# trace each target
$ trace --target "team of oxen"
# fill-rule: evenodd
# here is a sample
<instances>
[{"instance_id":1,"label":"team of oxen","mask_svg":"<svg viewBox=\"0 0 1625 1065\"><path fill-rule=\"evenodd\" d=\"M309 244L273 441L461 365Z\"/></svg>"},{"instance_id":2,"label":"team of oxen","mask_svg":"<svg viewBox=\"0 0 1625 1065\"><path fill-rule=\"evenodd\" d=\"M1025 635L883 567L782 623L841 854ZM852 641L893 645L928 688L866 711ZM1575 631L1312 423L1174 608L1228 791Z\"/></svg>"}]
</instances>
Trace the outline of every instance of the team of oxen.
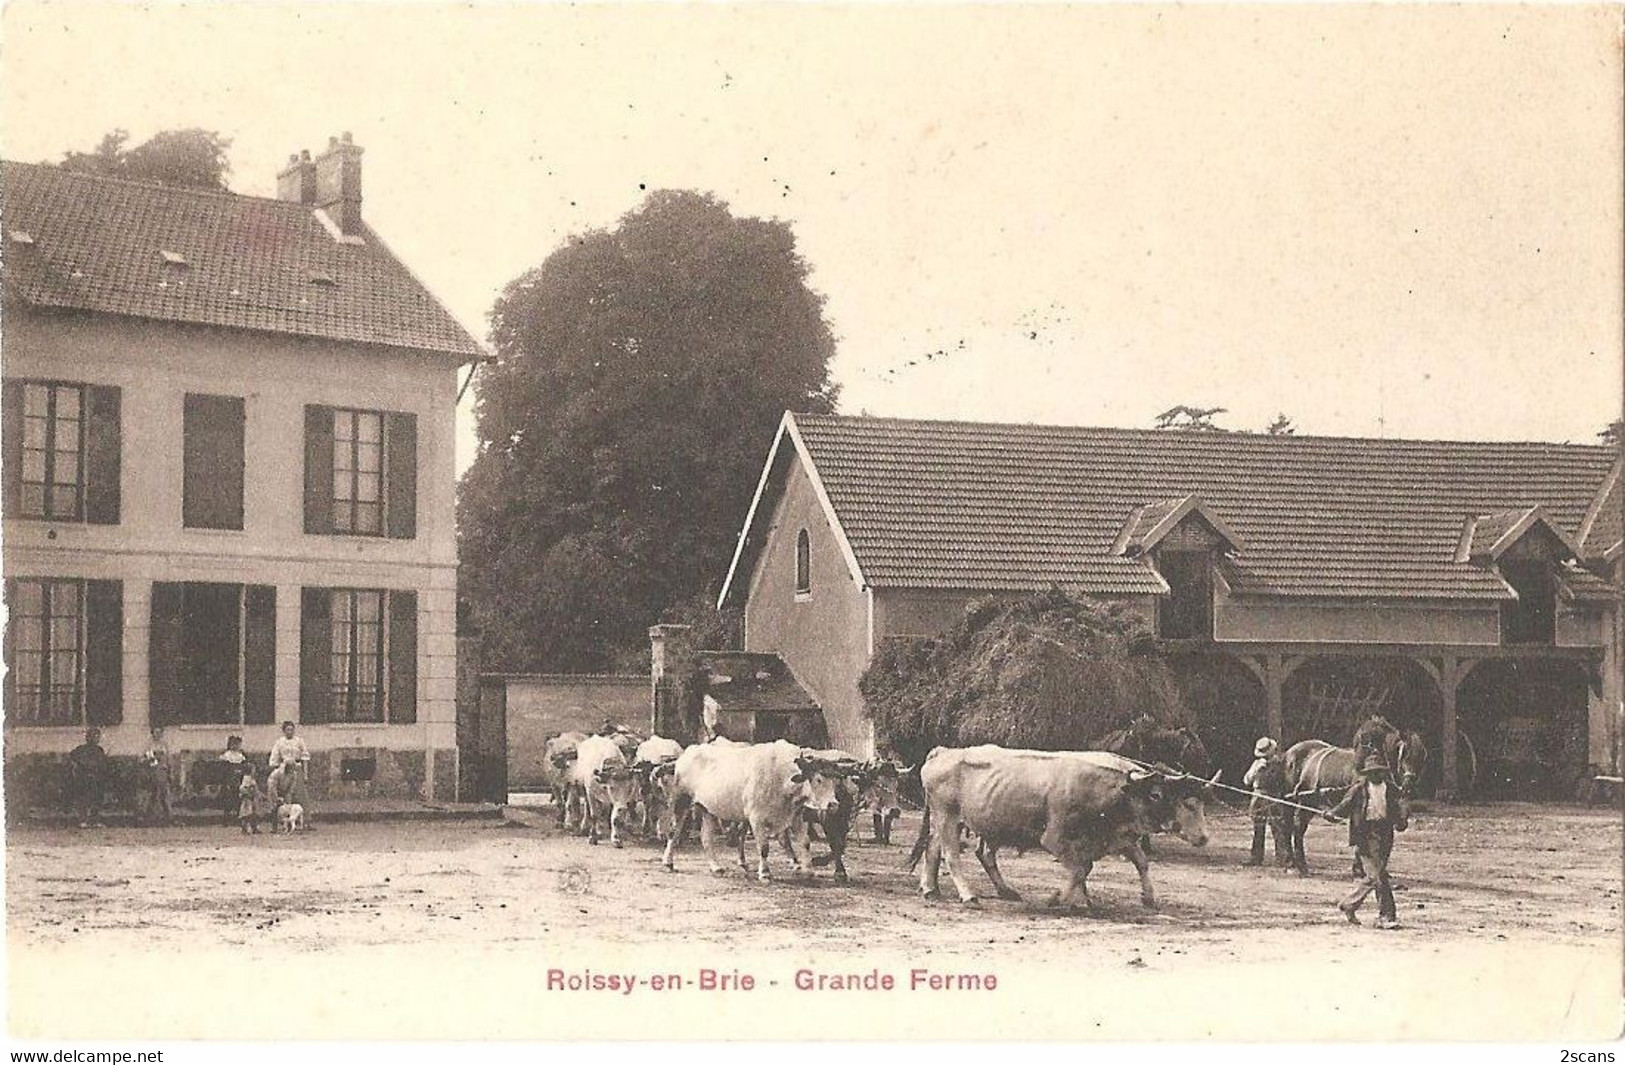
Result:
<instances>
[{"instance_id":1,"label":"team of oxen","mask_svg":"<svg viewBox=\"0 0 1625 1065\"><path fill-rule=\"evenodd\" d=\"M1057 859L1069 876L1048 902L1075 908L1091 906L1086 882L1094 863L1115 853L1137 868L1144 906L1157 906L1149 874L1150 837L1168 833L1198 848L1209 840L1204 808L1222 786L1199 739L1191 729L1168 729L1143 720L1101 739L1099 751L1016 750L993 745L933 749L917 767L885 759L861 760L843 751L804 748L788 742L744 743L718 738L689 746L608 724L597 734L574 732L548 737L544 750L544 772L561 827L620 848L634 821L642 838L664 841L664 867L675 871L677 853L697 821L702 849L714 874L726 872L731 849L748 874L746 834L757 844L756 877L767 882L770 845L777 840L804 877L817 865L832 864L837 881L848 879L843 855L859 813L870 813L876 843L889 843L904 780L917 771L925 802L921 827L907 860L926 898L939 898L939 874L944 865L962 903L977 904L964 861L967 838L1000 899L1020 899L997 865L1001 849L1042 849ZM1413 790L1427 754L1421 738L1374 717L1358 730L1352 748L1308 739L1272 756L1258 779L1280 866L1307 872L1302 840L1313 810L1334 803L1356 778L1355 768L1370 752L1384 755L1404 792ZM811 845L821 839L829 852L814 859Z\"/></svg>"}]
</instances>

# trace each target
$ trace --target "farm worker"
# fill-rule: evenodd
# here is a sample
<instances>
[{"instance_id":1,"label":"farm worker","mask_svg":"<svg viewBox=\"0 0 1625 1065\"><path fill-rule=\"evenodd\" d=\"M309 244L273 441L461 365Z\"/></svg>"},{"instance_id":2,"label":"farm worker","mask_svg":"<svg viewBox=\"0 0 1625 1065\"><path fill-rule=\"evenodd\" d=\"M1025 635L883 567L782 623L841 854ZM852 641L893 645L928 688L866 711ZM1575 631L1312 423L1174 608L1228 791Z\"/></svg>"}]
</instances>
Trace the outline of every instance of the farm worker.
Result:
<instances>
[{"instance_id":1,"label":"farm worker","mask_svg":"<svg viewBox=\"0 0 1625 1065\"><path fill-rule=\"evenodd\" d=\"M171 780L171 757L164 738L164 729L162 725L151 728L149 745L142 757L145 797L145 811L149 820L168 824L173 818Z\"/></svg>"},{"instance_id":2,"label":"farm worker","mask_svg":"<svg viewBox=\"0 0 1625 1065\"><path fill-rule=\"evenodd\" d=\"M101 810L107 779L109 762L105 750L100 746L101 732L99 728L92 727L86 730L84 742L72 750L67 757L70 773L69 788L79 828L85 828L93 824L100 824Z\"/></svg>"},{"instance_id":3,"label":"farm worker","mask_svg":"<svg viewBox=\"0 0 1625 1065\"><path fill-rule=\"evenodd\" d=\"M291 720L282 724L282 736L273 744L269 757L270 775L267 782L267 790L273 802L282 801L304 803L301 772L310 759L310 754L302 738L296 736L296 726Z\"/></svg>"},{"instance_id":4,"label":"farm worker","mask_svg":"<svg viewBox=\"0 0 1625 1065\"><path fill-rule=\"evenodd\" d=\"M1278 863L1287 865L1288 854L1282 845L1284 840L1283 808L1271 800L1282 796L1285 789L1284 767L1277 765L1272 768L1271 763L1278 755L1278 745L1272 737L1263 736L1255 744L1253 761L1243 778L1243 784L1252 788L1253 793L1249 803L1249 812L1253 825L1253 836L1249 859L1242 864L1249 867L1257 867L1263 865L1266 831L1267 825L1275 828Z\"/></svg>"},{"instance_id":5,"label":"farm worker","mask_svg":"<svg viewBox=\"0 0 1625 1065\"><path fill-rule=\"evenodd\" d=\"M1359 924L1356 911L1367 896L1375 889L1379 900L1378 929L1398 928L1396 908L1387 870L1396 832L1408 828L1408 815L1403 797L1397 788L1390 788L1388 766L1380 755L1368 755L1361 767L1361 778L1352 785L1342 800L1323 815L1329 820L1346 816L1349 820L1349 837L1363 871L1363 879L1338 906L1351 923Z\"/></svg>"}]
</instances>

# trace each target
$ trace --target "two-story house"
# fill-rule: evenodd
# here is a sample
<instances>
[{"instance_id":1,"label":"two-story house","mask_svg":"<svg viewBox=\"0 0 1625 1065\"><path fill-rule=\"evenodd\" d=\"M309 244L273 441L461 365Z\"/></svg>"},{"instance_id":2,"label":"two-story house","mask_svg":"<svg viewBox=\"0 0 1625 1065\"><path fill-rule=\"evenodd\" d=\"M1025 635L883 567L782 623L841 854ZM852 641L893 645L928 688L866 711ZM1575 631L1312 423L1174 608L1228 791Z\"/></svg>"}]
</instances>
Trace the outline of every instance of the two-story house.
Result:
<instances>
[{"instance_id":1,"label":"two-story house","mask_svg":"<svg viewBox=\"0 0 1625 1065\"><path fill-rule=\"evenodd\" d=\"M459 367L481 358L479 346L362 219L361 150L346 133L318 156L292 156L273 199L82 175L45 165L3 163L3 413L5 629L5 760L9 803L50 803L60 785L60 758L95 724L116 761L140 755L153 724L163 724L185 788L234 734L263 754L283 721L295 721L313 754L309 781L317 796L454 797L458 777L454 703L455 659L454 401Z\"/></svg>"},{"instance_id":2,"label":"two-story house","mask_svg":"<svg viewBox=\"0 0 1625 1065\"><path fill-rule=\"evenodd\" d=\"M1348 738L1356 719L1377 711L1424 733L1434 750L1432 781L1443 793L1490 784L1491 767L1571 785L1591 766L1613 766L1618 758L1621 693L1620 591L1621 467L1618 449L1584 445L1366 439L969 423L787 414L769 455L718 605L744 610L744 650L780 656L822 709L834 744L867 755L876 739L857 684L882 640L942 633L974 597L1060 588L1132 604L1157 633L1210 750L1237 776L1258 736Z\"/></svg>"}]
</instances>

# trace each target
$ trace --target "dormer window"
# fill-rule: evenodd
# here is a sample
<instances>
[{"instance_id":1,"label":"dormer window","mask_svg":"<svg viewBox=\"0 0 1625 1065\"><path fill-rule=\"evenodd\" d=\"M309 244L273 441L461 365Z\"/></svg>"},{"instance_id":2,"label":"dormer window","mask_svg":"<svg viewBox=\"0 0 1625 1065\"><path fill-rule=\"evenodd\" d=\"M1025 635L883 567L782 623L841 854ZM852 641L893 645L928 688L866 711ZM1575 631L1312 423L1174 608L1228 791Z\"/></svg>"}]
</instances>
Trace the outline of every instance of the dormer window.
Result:
<instances>
[{"instance_id":1,"label":"dormer window","mask_svg":"<svg viewBox=\"0 0 1625 1065\"><path fill-rule=\"evenodd\" d=\"M811 596L810 556L810 539L807 529L802 529L797 532L795 562L795 593L798 598Z\"/></svg>"},{"instance_id":2,"label":"dormer window","mask_svg":"<svg viewBox=\"0 0 1625 1065\"><path fill-rule=\"evenodd\" d=\"M1554 644L1556 637L1556 606L1557 578L1553 564L1544 558L1505 559L1500 565L1500 573L1517 594L1518 599L1501 604L1501 637L1504 644Z\"/></svg>"},{"instance_id":3,"label":"dormer window","mask_svg":"<svg viewBox=\"0 0 1625 1065\"><path fill-rule=\"evenodd\" d=\"M1560 582L1558 568L1561 563L1578 557L1578 549L1569 536L1553 521L1541 505L1468 518L1464 524L1456 555L1457 563L1470 563L1493 569L1506 583L1517 598L1500 602L1501 639L1503 644L1555 644L1556 637L1557 596Z\"/></svg>"},{"instance_id":4,"label":"dormer window","mask_svg":"<svg viewBox=\"0 0 1625 1065\"><path fill-rule=\"evenodd\" d=\"M1172 640L1213 640L1214 631L1215 558L1244 550L1242 538L1215 510L1193 494L1138 506L1130 512L1110 552L1120 557L1150 559L1170 590L1157 601L1157 636Z\"/></svg>"},{"instance_id":5,"label":"dormer window","mask_svg":"<svg viewBox=\"0 0 1625 1065\"><path fill-rule=\"evenodd\" d=\"M1157 634L1160 638L1178 640L1213 639L1213 557L1208 550L1163 550L1158 552L1156 558L1157 568L1169 587L1169 593L1158 600L1157 621Z\"/></svg>"}]
</instances>

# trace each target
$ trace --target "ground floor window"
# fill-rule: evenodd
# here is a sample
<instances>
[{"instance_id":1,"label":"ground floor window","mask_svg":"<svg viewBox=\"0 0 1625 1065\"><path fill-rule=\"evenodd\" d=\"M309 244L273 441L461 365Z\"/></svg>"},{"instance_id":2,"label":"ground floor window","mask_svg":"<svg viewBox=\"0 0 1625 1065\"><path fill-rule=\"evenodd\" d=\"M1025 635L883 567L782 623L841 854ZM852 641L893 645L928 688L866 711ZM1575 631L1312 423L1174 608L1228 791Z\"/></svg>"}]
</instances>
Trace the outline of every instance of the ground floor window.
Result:
<instances>
[{"instance_id":1,"label":"ground floor window","mask_svg":"<svg viewBox=\"0 0 1625 1065\"><path fill-rule=\"evenodd\" d=\"M84 582L71 579L19 579L12 583L10 638L15 675L12 720L23 725L79 725L85 722L84 691L85 600Z\"/></svg>"},{"instance_id":2,"label":"ground floor window","mask_svg":"<svg viewBox=\"0 0 1625 1065\"><path fill-rule=\"evenodd\" d=\"M158 582L153 585L152 620L149 641L149 714L154 724L264 724L274 720L275 650L275 587L217 582Z\"/></svg>"},{"instance_id":3,"label":"ground floor window","mask_svg":"<svg viewBox=\"0 0 1625 1065\"><path fill-rule=\"evenodd\" d=\"M418 601L415 590L305 587L302 592L300 679L300 715L303 722L412 723L416 721Z\"/></svg>"},{"instance_id":4,"label":"ground floor window","mask_svg":"<svg viewBox=\"0 0 1625 1065\"><path fill-rule=\"evenodd\" d=\"M339 589L332 592L332 719L336 721L382 722L384 718L384 670L386 653L383 611L384 592L376 590Z\"/></svg>"}]
</instances>

